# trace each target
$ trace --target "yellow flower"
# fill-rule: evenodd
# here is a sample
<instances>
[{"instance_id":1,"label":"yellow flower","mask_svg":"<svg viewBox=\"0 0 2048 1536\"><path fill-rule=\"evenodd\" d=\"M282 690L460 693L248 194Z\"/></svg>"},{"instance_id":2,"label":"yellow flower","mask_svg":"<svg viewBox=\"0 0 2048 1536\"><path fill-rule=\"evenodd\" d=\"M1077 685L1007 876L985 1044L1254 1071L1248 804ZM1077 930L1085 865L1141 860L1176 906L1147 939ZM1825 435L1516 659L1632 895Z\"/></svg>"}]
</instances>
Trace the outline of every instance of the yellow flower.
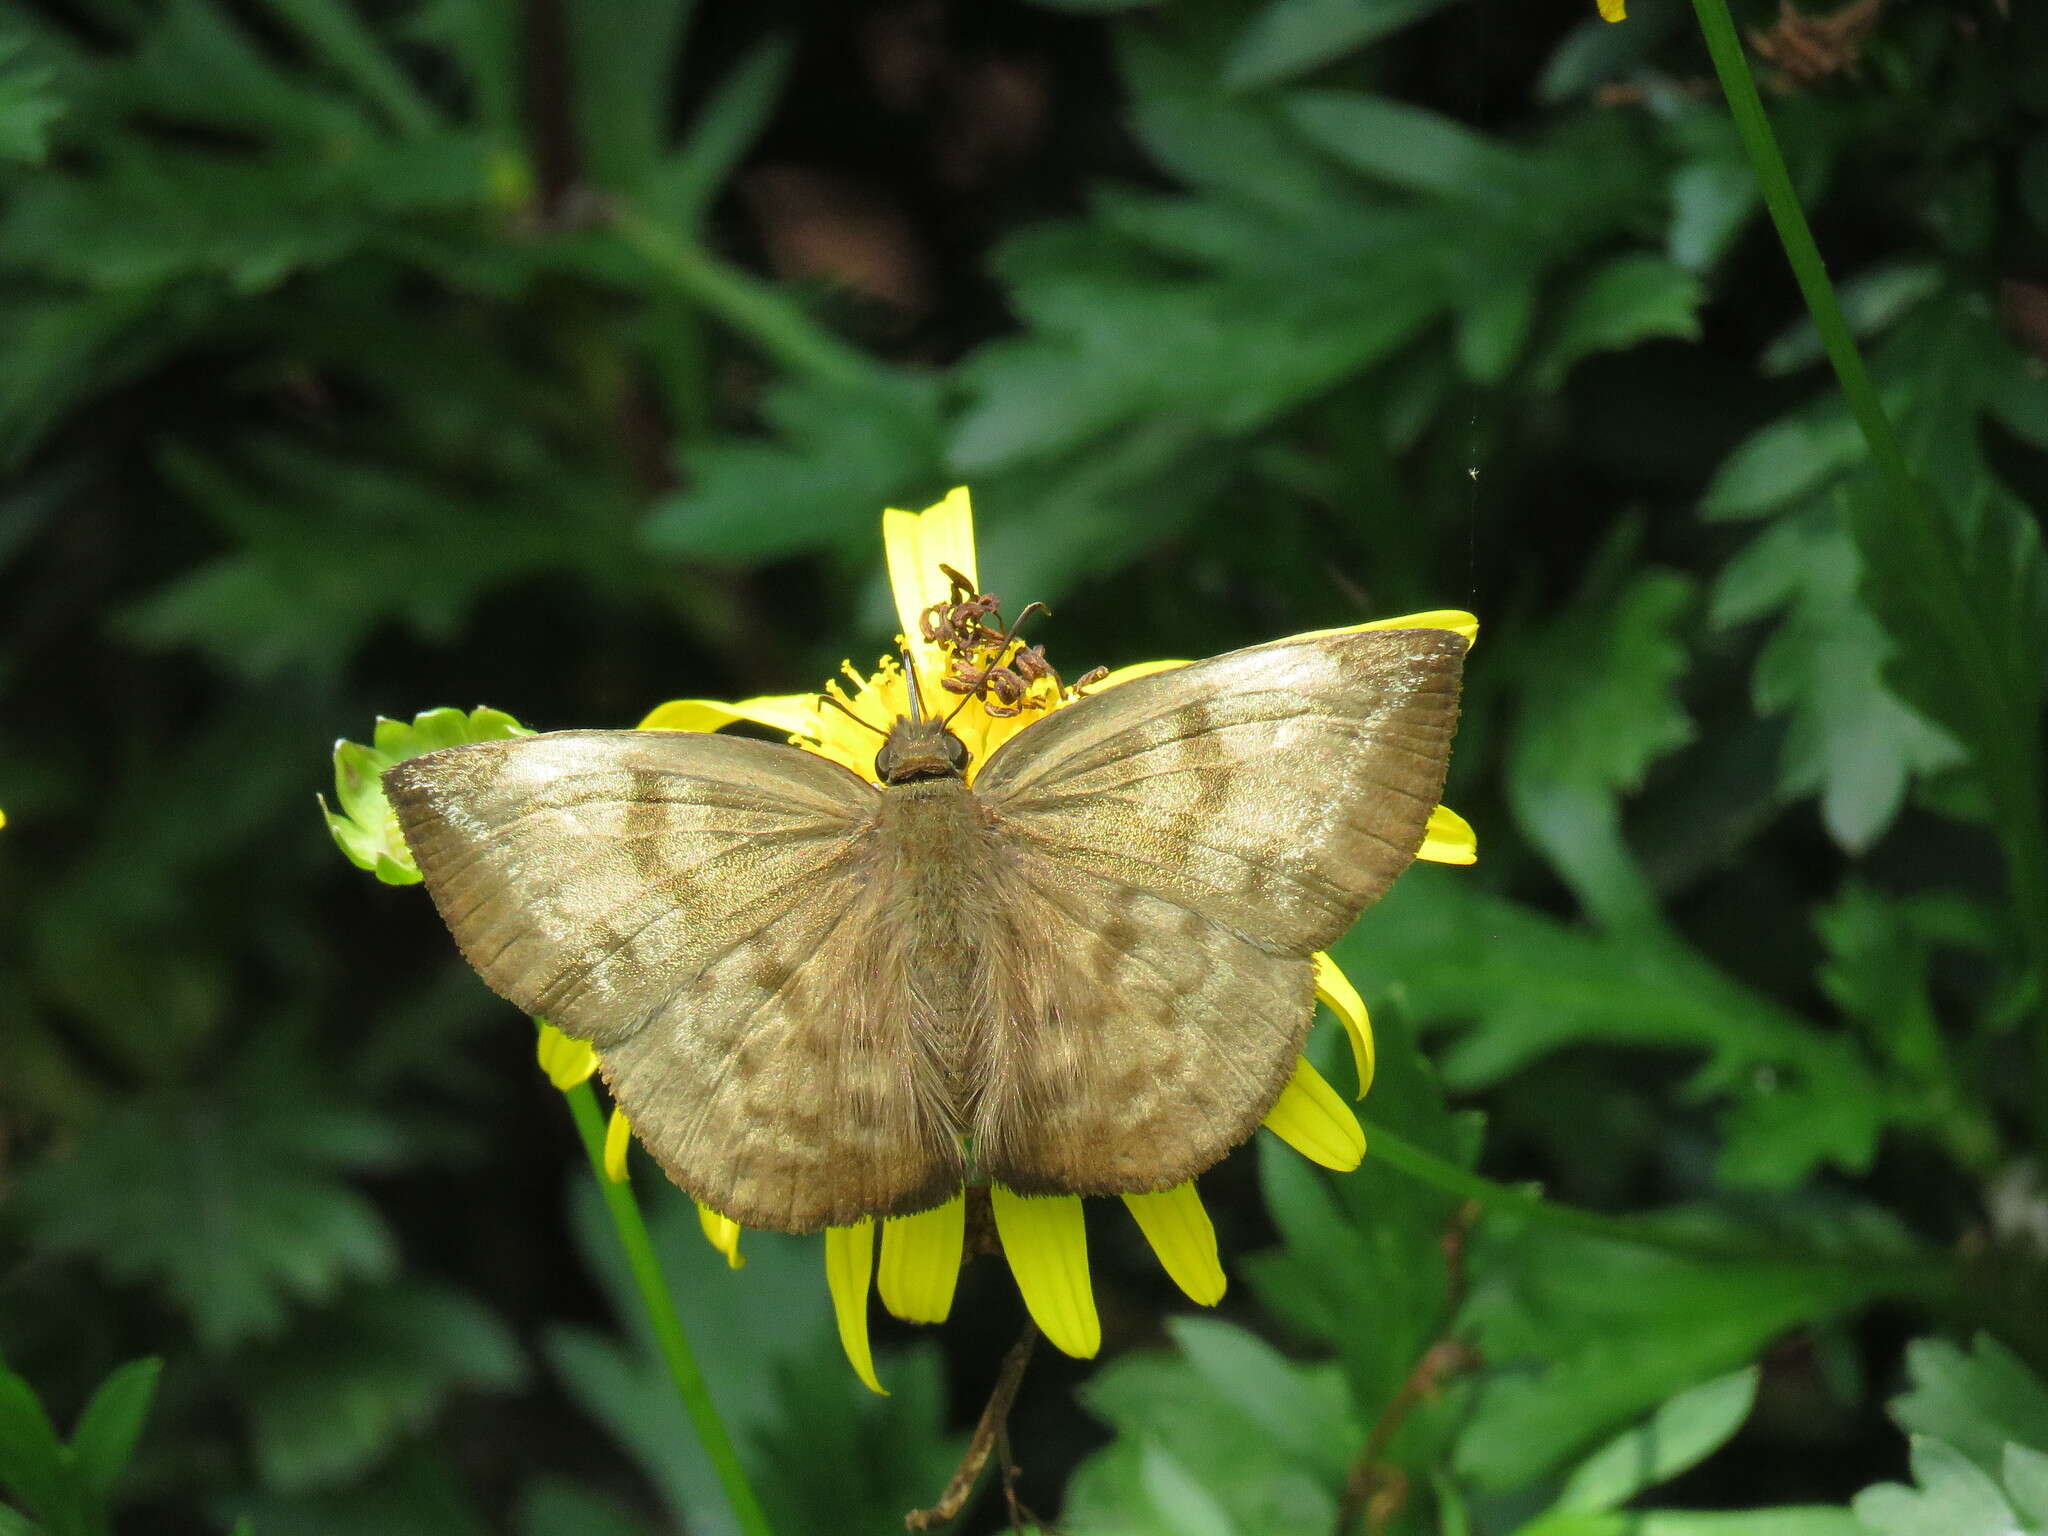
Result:
<instances>
[{"instance_id":1,"label":"yellow flower","mask_svg":"<svg viewBox=\"0 0 2048 1536\"><path fill-rule=\"evenodd\" d=\"M1603 20L1610 23L1620 22L1626 19L1625 0L1597 0L1599 13Z\"/></svg>"},{"instance_id":2,"label":"yellow flower","mask_svg":"<svg viewBox=\"0 0 2048 1536\"><path fill-rule=\"evenodd\" d=\"M1153 660L1066 686L1025 643L983 627L970 500L963 488L923 513L885 511L882 532L903 644L927 713L958 707L951 727L970 750L968 779L1004 740L1080 695L1187 663ZM891 1314L914 1323L940 1323L949 1313L967 1230L966 1192L935 1209L881 1221L879 1263L873 1219L826 1231L826 1272L842 1343L861 1381L880 1393L868 1340L870 1282ZM646 729L717 730L742 719L787 733L791 743L874 778L874 733L844 712L881 722L908 715L911 680L898 657L885 656L865 675L848 663L823 693L758 697L733 703L690 698L660 705L640 723ZM1079 1196L1023 1197L997 1184L986 1191L993 1225L1030 1314L1050 1341L1071 1356L1091 1357L1100 1346L1100 1326L1090 1285L1082 1206ZM1123 1196L1123 1202L1170 1277L1198 1304L1214 1305L1226 1290L1214 1230L1191 1181L1163 1192ZM1336 1091L1304 1058L1264 1124L1309 1159L1341 1172L1356 1168L1366 1149L1360 1123ZM1373 1074L1372 1033L1364 1002L1333 959L1315 956L1316 993L1342 1023L1350 1040L1361 1098ZM1473 830L1455 813L1440 806L1431 817L1418 857L1445 863L1472 863L1477 853ZM1464 612L1440 611L1358 625L1351 629L1443 627L1473 638L1477 621ZM700 1206L706 1235L736 1266L738 1225ZM961 693L961 672L986 670L1001 675L979 692Z\"/></svg>"}]
</instances>

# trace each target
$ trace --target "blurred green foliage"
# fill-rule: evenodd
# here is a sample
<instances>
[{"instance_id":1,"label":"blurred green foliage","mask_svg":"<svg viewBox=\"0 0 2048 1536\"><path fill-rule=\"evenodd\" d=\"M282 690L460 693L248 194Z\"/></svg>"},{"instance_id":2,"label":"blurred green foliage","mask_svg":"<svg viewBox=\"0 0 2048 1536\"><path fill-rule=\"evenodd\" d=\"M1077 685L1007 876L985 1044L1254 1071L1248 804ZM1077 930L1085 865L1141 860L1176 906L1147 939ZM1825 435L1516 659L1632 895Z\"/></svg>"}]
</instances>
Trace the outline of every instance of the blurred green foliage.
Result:
<instances>
[{"instance_id":1,"label":"blurred green foliage","mask_svg":"<svg viewBox=\"0 0 2048 1536\"><path fill-rule=\"evenodd\" d=\"M1639 0L1627 25L1495 0L1184 0L770 8L660 0L0 0L0 1352L0 1533L132 1530L575 1536L731 1529L715 1483L663 1381L529 1037L457 962L417 893L350 878L315 819L329 741L392 713L340 768L328 825L356 865L404 883L375 772L446 733L629 723L661 698L793 691L889 643L876 512L974 484L988 581L1060 609L1046 636L1063 667L1201 654L1320 625L1456 603L1482 615L1450 798L1481 830L1477 869L1416 869L1338 950L1375 1007L1382 1053L1366 1167L1336 1180L1265 1144L1205 1178L1234 1285L1218 1314L1190 1317L1113 1211L1093 1231L1108 1349L1089 1371L1041 1360L1012 1421L1023 1501L1077 1534L1233 1536L1972 1536L2048 1530L2048 1062L2041 705L2048 674L2048 18L1987 0L1843 7L1823 67L1763 64L1773 119L1929 508L1932 563L1889 537L1862 439L1823 367L1685 7ZM697 1239L687 1203L639 1178L678 1301L780 1531L883 1531L938 1494L1019 1315L1005 1276L972 1264L944 1334L880 1333L889 1400L864 1394L838 1358L815 1245L749 1234L737 1275ZM1741 18L1780 43L1786 22L1759 0Z\"/></svg>"}]
</instances>

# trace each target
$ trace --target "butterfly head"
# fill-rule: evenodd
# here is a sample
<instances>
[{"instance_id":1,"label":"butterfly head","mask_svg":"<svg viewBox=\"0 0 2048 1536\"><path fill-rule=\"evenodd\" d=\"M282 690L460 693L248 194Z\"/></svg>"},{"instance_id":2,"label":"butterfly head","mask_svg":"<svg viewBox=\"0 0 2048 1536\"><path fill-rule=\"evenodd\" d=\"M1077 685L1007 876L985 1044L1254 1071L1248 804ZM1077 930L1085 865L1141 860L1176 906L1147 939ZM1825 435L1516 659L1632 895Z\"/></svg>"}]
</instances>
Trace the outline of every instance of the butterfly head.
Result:
<instances>
[{"instance_id":1,"label":"butterfly head","mask_svg":"<svg viewBox=\"0 0 2048 1536\"><path fill-rule=\"evenodd\" d=\"M963 741L938 720L898 718L874 760L876 777L887 786L932 779L963 777L971 756Z\"/></svg>"}]
</instances>

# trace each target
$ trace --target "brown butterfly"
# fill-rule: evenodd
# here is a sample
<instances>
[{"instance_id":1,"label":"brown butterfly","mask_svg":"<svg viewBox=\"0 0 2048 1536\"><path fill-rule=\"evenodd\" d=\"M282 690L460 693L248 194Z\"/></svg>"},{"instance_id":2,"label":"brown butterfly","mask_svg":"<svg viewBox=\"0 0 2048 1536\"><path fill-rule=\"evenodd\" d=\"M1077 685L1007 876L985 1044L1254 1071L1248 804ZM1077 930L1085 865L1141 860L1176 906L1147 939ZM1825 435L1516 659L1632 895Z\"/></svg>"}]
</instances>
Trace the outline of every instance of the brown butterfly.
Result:
<instances>
[{"instance_id":1,"label":"brown butterfly","mask_svg":"<svg viewBox=\"0 0 2048 1536\"><path fill-rule=\"evenodd\" d=\"M789 745L686 731L570 731L453 747L398 764L382 781L437 907L471 963L496 992L600 1051L607 1082L649 1151L689 1195L747 1226L799 1231L926 1209L988 1178L1022 1193L1115 1194L1169 1189L1208 1167L1259 1125L1289 1080L1314 1015L1313 962L1413 860L1444 782L1466 640L1443 629L1386 629L1299 636L1128 681L1054 711L1001 744L968 785L968 748L935 718L896 719L874 761L874 782Z\"/></svg>"}]
</instances>

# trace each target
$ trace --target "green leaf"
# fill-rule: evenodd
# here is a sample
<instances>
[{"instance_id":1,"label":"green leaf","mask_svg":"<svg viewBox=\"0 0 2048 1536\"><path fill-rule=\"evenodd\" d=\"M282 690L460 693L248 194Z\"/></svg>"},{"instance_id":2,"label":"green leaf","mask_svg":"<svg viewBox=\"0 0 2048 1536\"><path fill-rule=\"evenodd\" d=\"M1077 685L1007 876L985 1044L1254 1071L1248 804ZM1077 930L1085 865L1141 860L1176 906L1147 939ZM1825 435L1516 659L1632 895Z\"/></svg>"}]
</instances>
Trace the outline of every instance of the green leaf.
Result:
<instances>
[{"instance_id":1,"label":"green leaf","mask_svg":"<svg viewBox=\"0 0 2048 1536\"><path fill-rule=\"evenodd\" d=\"M627 1513L609 1499L579 1483L557 1475L545 1475L528 1485L521 1493L515 1525L518 1536L648 1536L645 1523Z\"/></svg>"},{"instance_id":2,"label":"green leaf","mask_svg":"<svg viewBox=\"0 0 2048 1536\"><path fill-rule=\"evenodd\" d=\"M149 1358L126 1363L100 1384L79 1417L71 1442L77 1472L92 1506L103 1508L109 1505L116 1482L128 1463L149 1414L163 1361Z\"/></svg>"},{"instance_id":3,"label":"green leaf","mask_svg":"<svg viewBox=\"0 0 2048 1536\"><path fill-rule=\"evenodd\" d=\"M1169 1451L1156 1444L1147 1444L1140 1453L1143 1488L1155 1513L1168 1529L1190 1536L1236 1536L1240 1529L1219 1500L1209 1493Z\"/></svg>"},{"instance_id":4,"label":"green leaf","mask_svg":"<svg viewBox=\"0 0 2048 1536\"><path fill-rule=\"evenodd\" d=\"M1518 175L1518 161L1495 142L1439 114L1383 98L1339 90L1301 90L1284 97L1284 116L1305 138L1349 168L1388 185L1459 201L1495 196Z\"/></svg>"},{"instance_id":5,"label":"green leaf","mask_svg":"<svg viewBox=\"0 0 2048 1536\"><path fill-rule=\"evenodd\" d=\"M1519 1529L1517 1536L1871 1536L1871 1531L1846 1509L1805 1506L1735 1511L1632 1510L1620 1512L1543 1517Z\"/></svg>"},{"instance_id":6,"label":"green leaf","mask_svg":"<svg viewBox=\"0 0 2048 1536\"><path fill-rule=\"evenodd\" d=\"M2048 1389L2013 1353L1988 1335L1979 1334L1967 1353L1947 1341L1931 1338L1909 1344L1905 1358L1912 1389L1891 1402L1891 1415L1911 1434L1937 1439L1966 1457L1989 1477L1999 1476L2008 1442L2048 1452Z\"/></svg>"},{"instance_id":7,"label":"green leaf","mask_svg":"<svg viewBox=\"0 0 2048 1536\"><path fill-rule=\"evenodd\" d=\"M1823 504L1780 517L1724 567L1712 594L1710 613L1716 626L1731 627L1775 614L1778 620L1757 659L1752 695L1759 713L1786 717L1788 725L1779 767L1779 786L1790 795L1818 794L1824 824L1838 844L1855 853L1870 847L1893 824L1912 780L1956 763L1960 753L1953 740L1900 700L1882 679L1894 646L1858 595L1863 566L1838 509Z\"/></svg>"},{"instance_id":8,"label":"green leaf","mask_svg":"<svg viewBox=\"0 0 2048 1536\"><path fill-rule=\"evenodd\" d=\"M1456 1469L1483 1489L1504 1490L1532 1482L1672 1396L1750 1361L1786 1329L1843 1314L1886 1286L1880 1264L1782 1263L1731 1259L1709 1262L1648 1247L1546 1231L1532 1225L1513 1238L1492 1238L1484 1226L1474 1235L1474 1270L1513 1276L1511 1285L1475 1289L1465 1322L1489 1368L1474 1392L1455 1458ZM1713 1230L1721 1224L1703 1218L1677 1218L1673 1228Z\"/></svg>"},{"instance_id":9,"label":"green leaf","mask_svg":"<svg viewBox=\"0 0 2048 1536\"><path fill-rule=\"evenodd\" d=\"M657 170L647 198L650 209L675 226L692 227L700 221L738 163L760 134L782 94L794 52L789 39L772 37L756 45L718 82L695 120L684 143Z\"/></svg>"},{"instance_id":10,"label":"green leaf","mask_svg":"<svg viewBox=\"0 0 2048 1536\"><path fill-rule=\"evenodd\" d=\"M190 1318L201 1345L212 1351L281 1330L293 1300L325 1300L348 1278L387 1273L395 1259L389 1231L371 1203L338 1175L388 1166L399 1144L386 1122L334 1102L327 1090L307 1080L311 1061L283 1064L274 1050L254 1054L205 1090L141 1094L107 1111L66 1157L45 1159L24 1173L13 1197L39 1250L90 1257L118 1281L149 1281Z\"/></svg>"},{"instance_id":11,"label":"green leaf","mask_svg":"<svg viewBox=\"0 0 2048 1536\"><path fill-rule=\"evenodd\" d=\"M21 1514L7 1505L0 1505L0 1536L48 1536L47 1528Z\"/></svg>"},{"instance_id":12,"label":"green leaf","mask_svg":"<svg viewBox=\"0 0 2048 1536\"><path fill-rule=\"evenodd\" d=\"M1615 257L1588 276L1567 304L1535 367L1538 387L1549 391L1560 387L1573 365L1595 352L1626 349L1650 338L1673 337L1689 340L1699 337L1698 312L1705 296L1698 276L1662 256L1637 253Z\"/></svg>"},{"instance_id":13,"label":"green leaf","mask_svg":"<svg viewBox=\"0 0 2048 1536\"><path fill-rule=\"evenodd\" d=\"M67 1519L73 1511L64 1449L37 1395L25 1380L0 1363L0 1486L46 1520L56 1522Z\"/></svg>"},{"instance_id":14,"label":"green leaf","mask_svg":"<svg viewBox=\"0 0 2048 1536\"><path fill-rule=\"evenodd\" d=\"M1676 693L1690 659L1678 631L1694 607L1694 585L1676 572L1653 569L1622 578L1636 539L1625 533L1612 542L1571 608L1529 642L1525 688L1510 760L1509 795L1518 823L1549 859L1596 921L1610 928L1655 926L1657 902L1621 836L1620 803L1658 759L1692 740L1693 726Z\"/></svg>"},{"instance_id":15,"label":"green leaf","mask_svg":"<svg viewBox=\"0 0 2048 1536\"><path fill-rule=\"evenodd\" d=\"M1943 1441L1917 1435L1913 1441L1912 1468L1917 1487L1886 1483L1864 1490L1853 1502L1855 1517L1878 1536L2015 1536L2018 1520L1994 1479L1962 1453Z\"/></svg>"},{"instance_id":16,"label":"green leaf","mask_svg":"<svg viewBox=\"0 0 2048 1536\"><path fill-rule=\"evenodd\" d=\"M2048 560L2034 515L2017 499L1988 483L1964 514L1936 505L1930 511L1953 587L1919 564L1887 533L1888 523L1878 516L1876 491L1865 487L1851 497L1850 527L1864 563L1863 595L1896 644L1885 676L1892 687L1912 705L1988 759L2012 744L2034 745L2036 718L2048 676ZM2029 753L2038 777L2039 752Z\"/></svg>"},{"instance_id":17,"label":"green leaf","mask_svg":"<svg viewBox=\"0 0 2048 1536\"><path fill-rule=\"evenodd\" d=\"M2032 1522L2037 1528L2048 1529L2048 1453L2010 1442L2005 1448L2003 1463L2003 1483L2013 1506L2022 1517Z\"/></svg>"},{"instance_id":18,"label":"green leaf","mask_svg":"<svg viewBox=\"0 0 2048 1536\"><path fill-rule=\"evenodd\" d=\"M1863 458L1862 438L1851 416L1836 401L1809 412L1776 420L1745 441L1720 467L1701 502L1701 515L1715 521L1753 518L1780 508L1817 489Z\"/></svg>"},{"instance_id":19,"label":"green leaf","mask_svg":"<svg viewBox=\"0 0 2048 1536\"><path fill-rule=\"evenodd\" d=\"M562 14L573 85L569 94L584 163L596 183L614 192L638 193L653 174L666 146L679 44L694 6L693 0L613 0L599 7L573 6Z\"/></svg>"},{"instance_id":20,"label":"green leaf","mask_svg":"<svg viewBox=\"0 0 2048 1536\"><path fill-rule=\"evenodd\" d=\"M1888 263L1837 282L1837 297L1853 335L1867 338L1883 331L1946 286L1947 276L1941 265L1925 262ZM1760 359L1760 366L1767 374L1786 374L1825 360L1818 331L1809 319L1802 319L1768 345Z\"/></svg>"},{"instance_id":21,"label":"green leaf","mask_svg":"<svg viewBox=\"0 0 2048 1536\"><path fill-rule=\"evenodd\" d=\"M1427 1348L1450 1322L1451 1284L1444 1237L1458 1226L1458 1201L1370 1156L1354 1173L1333 1180L1273 1138L1260 1137L1260 1185L1281 1246L1246 1258L1242 1265L1262 1302L1294 1330L1337 1354L1359 1414L1375 1418L1391 1400ZM1372 1010L1378 1069L1365 1108L1374 1122L1462 1167L1475 1162L1480 1138L1477 1117L1450 1113L1432 1065L1417 1048L1407 1007L1383 1003ZM1337 960L1361 986L1395 974L1364 924L1332 951ZM1334 1083L1348 1084L1351 1066L1337 1064L1339 1032L1326 1023L1308 1053Z\"/></svg>"},{"instance_id":22,"label":"green leaf","mask_svg":"<svg viewBox=\"0 0 2048 1536\"><path fill-rule=\"evenodd\" d=\"M1646 1422L1623 1433L1574 1469L1553 1507L1558 1512L1590 1512L1617 1509L1640 1493L1687 1470L1724 1444L1745 1421L1754 1403L1761 1371L1753 1366L1686 1390L1659 1406Z\"/></svg>"},{"instance_id":23,"label":"green leaf","mask_svg":"<svg viewBox=\"0 0 2048 1536\"><path fill-rule=\"evenodd\" d=\"M498 1536L505 1529L495 1521L487 1523L460 1482L457 1457L451 1449L418 1444L404 1447L391 1462L361 1479L338 1488L299 1493L268 1490L242 1498L236 1506L252 1536Z\"/></svg>"},{"instance_id":24,"label":"green leaf","mask_svg":"<svg viewBox=\"0 0 2048 1536\"><path fill-rule=\"evenodd\" d=\"M905 1510L929 1503L957 1465L961 1441L945 1430L939 1359L929 1339L907 1350L877 1349L877 1369L891 1396L878 1398L860 1384L840 1353L817 1240L749 1230L742 1239L746 1268L735 1273L704 1240L694 1206L665 1180L637 1181L653 1241L714 1403L743 1452L777 1529L784 1531L898 1529ZM631 1456L662 1499L672 1524L716 1534L733 1530L726 1497L676 1395L597 1193L585 1176L575 1181L571 1219L580 1252L620 1320L624 1338L581 1327L551 1328L545 1342L548 1357L576 1404ZM802 1479L777 1475L777 1469L802 1464Z\"/></svg>"},{"instance_id":25,"label":"green leaf","mask_svg":"<svg viewBox=\"0 0 2048 1536\"><path fill-rule=\"evenodd\" d=\"M56 73L51 67L35 62L28 37L0 35L0 162L9 161L41 166L48 154L48 128L67 111L65 102L51 87Z\"/></svg>"},{"instance_id":26,"label":"green leaf","mask_svg":"<svg viewBox=\"0 0 2048 1536\"><path fill-rule=\"evenodd\" d=\"M459 1390L505 1390L518 1385L526 1372L522 1353L503 1324L472 1297L420 1280L356 1289L308 1318L290 1336L261 1350L244 1364L253 1446L266 1486L291 1495L356 1479L405 1435L422 1430L447 1399Z\"/></svg>"},{"instance_id":27,"label":"green leaf","mask_svg":"<svg viewBox=\"0 0 2048 1536\"><path fill-rule=\"evenodd\" d=\"M942 464L941 386L932 379L901 372L881 374L853 388L807 380L777 385L765 398L762 411L773 434L767 439L712 440L684 449L687 488L656 505L642 529L647 546L657 552L719 563L749 563L853 543L871 548L880 508L893 504L923 506L947 489Z\"/></svg>"},{"instance_id":28,"label":"green leaf","mask_svg":"<svg viewBox=\"0 0 2048 1536\"><path fill-rule=\"evenodd\" d=\"M1598 936L1477 890L1451 872L1415 869L1361 921L1356 932L1370 942L1376 970L1399 981L1401 999L1419 1021L1459 1024L1463 1031L1440 1060L1447 1081L1464 1090L1490 1085L1571 1044L1592 1043L1707 1054L1692 1091L1700 1099L1733 1099L1720 1173L1744 1185L1783 1189L1801 1180L1817 1160L1835 1160L1852 1169L1866 1166L1878 1130L1896 1110L1862 1053L1850 1041L1823 1033L1673 939L1653 931Z\"/></svg>"},{"instance_id":29,"label":"green leaf","mask_svg":"<svg viewBox=\"0 0 2048 1536\"><path fill-rule=\"evenodd\" d=\"M1290 78L1330 62L1445 7L1451 0L1273 0L1259 9L1230 50L1224 79L1233 90L1248 90Z\"/></svg>"},{"instance_id":30,"label":"green leaf","mask_svg":"<svg viewBox=\"0 0 2048 1536\"><path fill-rule=\"evenodd\" d=\"M1364 1434L1348 1410L1342 1377L1332 1367L1297 1365L1233 1324L1183 1317L1172 1326L1177 1352L1126 1355L1096 1371L1081 1391L1083 1403L1119 1433L1111 1449L1085 1463L1072 1481L1065 1513L1078 1528L1174 1533L1193 1528L1257 1533L1261 1536L1323 1536L1332 1527L1344 1466ZM1233 1371L1247 1370L1253 1402L1245 1402Z\"/></svg>"},{"instance_id":31,"label":"green leaf","mask_svg":"<svg viewBox=\"0 0 2048 1536\"><path fill-rule=\"evenodd\" d=\"M341 811L330 810L321 796L322 815L336 844L351 862L391 885L417 884L422 878L381 785L382 774L402 760L454 745L511 738L532 733L507 713L483 706L470 711L444 707L419 713L410 725L382 716L376 721L372 746L343 739L336 743L333 754L336 794Z\"/></svg>"}]
</instances>

